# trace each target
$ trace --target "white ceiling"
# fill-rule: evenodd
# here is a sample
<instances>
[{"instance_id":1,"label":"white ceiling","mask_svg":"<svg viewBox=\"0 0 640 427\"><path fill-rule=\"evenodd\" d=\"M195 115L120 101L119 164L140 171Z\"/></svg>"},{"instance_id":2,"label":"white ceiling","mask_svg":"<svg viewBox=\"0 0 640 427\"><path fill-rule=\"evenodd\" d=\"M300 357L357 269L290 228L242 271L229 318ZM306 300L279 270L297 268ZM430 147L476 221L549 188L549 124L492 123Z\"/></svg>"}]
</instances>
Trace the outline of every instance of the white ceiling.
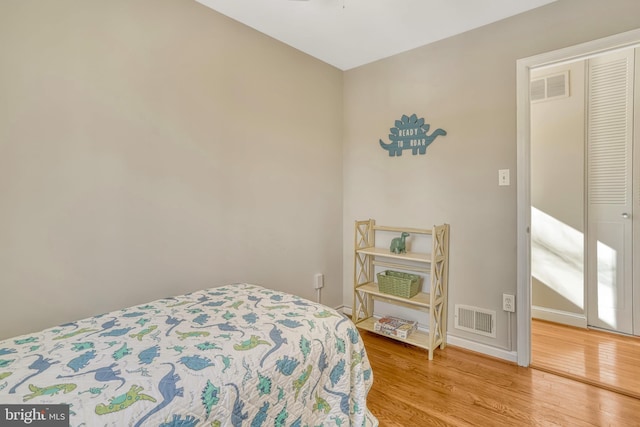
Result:
<instances>
[{"instance_id":1,"label":"white ceiling","mask_svg":"<svg viewBox=\"0 0 640 427\"><path fill-rule=\"evenodd\" d=\"M512 16L549 3L556 0L195 0L206 6L342 70L347 70Z\"/></svg>"}]
</instances>

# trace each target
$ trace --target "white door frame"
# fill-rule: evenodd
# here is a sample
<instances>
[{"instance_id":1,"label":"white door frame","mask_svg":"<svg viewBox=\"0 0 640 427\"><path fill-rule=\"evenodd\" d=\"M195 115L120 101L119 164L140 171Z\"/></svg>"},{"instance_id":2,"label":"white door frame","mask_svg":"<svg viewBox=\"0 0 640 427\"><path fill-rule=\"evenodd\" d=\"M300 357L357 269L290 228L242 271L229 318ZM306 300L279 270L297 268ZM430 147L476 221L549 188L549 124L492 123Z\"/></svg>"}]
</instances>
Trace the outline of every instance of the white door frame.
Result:
<instances>
[{"instance_id":1,"label":"white door frame","mask_svg":"<svg viewBox=\"0 0 640 427\"><path fill-rule=\"evenodd\" d=\"M535 68L559 62L583 59L607 51L634 46L640 44L640 29L638 29L574 46L518 60L517 65L517 246L517 296L516 300L517 318L517 361L519 366L529 366L531 359L531 247L530 238L531 216L530 137L530 104L529 93L530 71Z\"/></svg>"}]
</instances>

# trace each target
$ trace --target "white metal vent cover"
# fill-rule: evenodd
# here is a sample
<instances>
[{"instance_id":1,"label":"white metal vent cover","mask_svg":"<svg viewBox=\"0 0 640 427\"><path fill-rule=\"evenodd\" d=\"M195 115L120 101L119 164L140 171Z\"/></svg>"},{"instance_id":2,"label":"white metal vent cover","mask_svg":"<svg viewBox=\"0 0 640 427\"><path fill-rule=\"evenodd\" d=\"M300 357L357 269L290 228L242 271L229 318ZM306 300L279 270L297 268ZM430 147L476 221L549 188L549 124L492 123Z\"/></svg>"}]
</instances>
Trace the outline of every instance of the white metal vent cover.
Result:
<instances>
[{"instance_id":1,"label":"white metal vent cover","mask_svg":"<svg viewBox=\"0 0 640 427\"><path fill-rule=\"evenodd\" d=\"M530 82L530 98L531 102L538 102L548 100L569 97L569 72L568 70L561 73L550 75L540 78L535 79Z\"/></svg>"},{"instance_id":2,"label":"white metal vent cover","mask_svg":"<svg viewBox=\"0 0 640 427\"><path fill-rule=\"evenodd\" d=\"M496 312L494 311L471 306L456 304L455 307L455 328L482 335L496 338L496 331L495 324Z\"/></svg>"}]
</instances>

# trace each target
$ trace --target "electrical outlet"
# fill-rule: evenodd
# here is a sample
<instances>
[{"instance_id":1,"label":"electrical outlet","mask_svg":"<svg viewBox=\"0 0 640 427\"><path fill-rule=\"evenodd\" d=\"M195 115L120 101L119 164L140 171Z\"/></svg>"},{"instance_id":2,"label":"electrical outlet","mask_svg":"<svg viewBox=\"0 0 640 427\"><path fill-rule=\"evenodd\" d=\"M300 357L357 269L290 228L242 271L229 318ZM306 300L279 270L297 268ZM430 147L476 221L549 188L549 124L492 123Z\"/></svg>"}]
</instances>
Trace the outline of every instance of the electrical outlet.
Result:
<instances>
[{"instance_id":1,"label":"electrical outlet","mask_svg":"<svg viewBox=\"0 0 640 427\"><path fill-rule=\"evenodd\" d=\"M515 296L513 295L507 294L503 294L503 310L509 312L515 312Z\"/></svg>"},{"instance_id":2,"label":"electrical outlet","mask_svg":"<svg viewBox=\"0 0 640 427\"><path fill-rule=\"evenodd\" d=\"M324 275L321 273L317 273L315 276L314 288L316 289L320 289L324 287Z\"/></svg>"}]
</instances>

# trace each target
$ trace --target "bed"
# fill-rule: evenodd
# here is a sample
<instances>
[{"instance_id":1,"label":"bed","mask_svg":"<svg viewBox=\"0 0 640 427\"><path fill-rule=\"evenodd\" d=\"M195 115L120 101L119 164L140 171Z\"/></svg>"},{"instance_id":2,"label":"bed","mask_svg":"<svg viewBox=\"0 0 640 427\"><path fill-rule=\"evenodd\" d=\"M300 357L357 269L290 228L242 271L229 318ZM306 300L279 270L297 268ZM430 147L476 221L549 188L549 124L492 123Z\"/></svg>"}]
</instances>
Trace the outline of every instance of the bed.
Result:
<instances>
[{"instance_id":1,"label":"bed","mask_svg":"<svg viewBox=\"0 0 640 427\"><path fill-rule=\"evenodd\" d=\"M70 426L279 426L377 426L377 420L367 410L366 399L373 377L362 340L352 322L334 310L293 295L250 284L235 284L155 301L14 338L0 341L0 404L69 404Z\"/></svg>"}]
</instances>

